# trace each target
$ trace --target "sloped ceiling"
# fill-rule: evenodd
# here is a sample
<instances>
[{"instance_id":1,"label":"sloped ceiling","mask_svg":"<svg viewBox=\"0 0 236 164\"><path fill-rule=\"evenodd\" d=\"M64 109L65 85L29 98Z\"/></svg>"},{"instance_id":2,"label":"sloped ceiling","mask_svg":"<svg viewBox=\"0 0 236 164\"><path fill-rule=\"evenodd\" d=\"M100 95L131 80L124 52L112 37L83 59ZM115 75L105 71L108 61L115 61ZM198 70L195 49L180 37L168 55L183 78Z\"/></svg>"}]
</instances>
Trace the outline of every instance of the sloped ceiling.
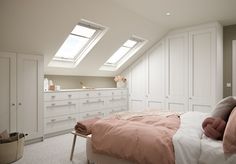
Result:
<instances>
[{"instance_id":1,"label":"sloped ceiling","mask_svg":"<svg viewBox=\"0 0 236 164\"><path fill-rule=\"evenodd\" d=\"M135 60L166 34L171 29L213 21L220 21L221 24L227 25L236 23L236 15L234 11L236 6L236 0L144 0L53 0L0 0L0 51L9 51L36 54L43 54L45 57L45 74L72 75L95 76L113 76L119 73ZM80 64L77 68L73 69L57 68L49 68L48 64L73 28L81 19L85 19L100 24L109 28L107 32L104 36ZM141 50L116 72L99 71L100 67L131 35L136 35L145 38L148 42ZM166 16L165 12L170 12L172 16Z\"/></svg>"}]
</instances>

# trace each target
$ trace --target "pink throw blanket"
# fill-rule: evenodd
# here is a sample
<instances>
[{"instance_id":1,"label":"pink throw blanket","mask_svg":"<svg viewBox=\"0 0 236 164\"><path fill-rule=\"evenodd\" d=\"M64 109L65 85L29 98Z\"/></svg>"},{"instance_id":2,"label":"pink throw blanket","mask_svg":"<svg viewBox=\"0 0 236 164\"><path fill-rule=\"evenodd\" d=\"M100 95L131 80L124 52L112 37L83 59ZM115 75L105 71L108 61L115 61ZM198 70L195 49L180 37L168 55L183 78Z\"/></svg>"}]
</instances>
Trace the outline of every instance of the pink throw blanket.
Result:
<instances>
[{"instance_id":1,"label":"pink throw blanket","mask_svg":"<svg viewBox=\"0 0 236 164\"><path fill-rule=\"evenodd\" d=\"M102 119L96 122L92 128L92 147L94 152L99 153L110 155L115 157L129 160L139 164L175 164L174 155L174 150L172 142L172 138L175 133L179 127L180 123L180 118L176 115L163 116L157 115L146 115L144 116L136 116L124 119L115 117L112 118Z\"/></svg>"},{"instance_id":2,"label":"pink throw blanket","mask_svg":"<svg viewBox=\"0 0 236 164\"><path fill-rule=\"evenodd\" d=\"M96 117L96 118L89 119L77 122L77 123L74 128L76 132L84 135L88 135L91 134L91 129L94 123L100 119L101 118Z\"/></svg>"}]
</instances>

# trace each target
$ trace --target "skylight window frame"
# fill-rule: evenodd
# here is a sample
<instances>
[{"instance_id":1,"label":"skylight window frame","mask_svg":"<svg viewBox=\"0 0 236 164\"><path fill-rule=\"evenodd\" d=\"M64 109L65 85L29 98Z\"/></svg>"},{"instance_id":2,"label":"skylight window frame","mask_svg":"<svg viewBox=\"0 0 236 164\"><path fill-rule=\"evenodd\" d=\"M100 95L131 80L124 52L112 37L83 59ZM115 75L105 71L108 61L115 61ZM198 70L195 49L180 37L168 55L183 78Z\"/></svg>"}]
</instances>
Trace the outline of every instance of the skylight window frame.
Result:
<instances>
[{"instance_id":1,"label":"skylight window frame","mask_svg":"<svg viewBox=\"0 0 236 164\"><path fill-rule=\"evenodd\" d=\"M53 60L67 61L74 62L72 61L77 61L83 51L87 48L100 32L102 30L101 28L97 28L93 26L89 25L84 22L80 22L79 24L78 22L78 25L92 29L96 30L94 34L93 34L91 38L85 37L81 35L73 34L71 30L71 32L68 37L71 35L80 37L90 39L87 42L80 51L79 50L76 56L75 54L75 56L72 60L71 58L59 57L54 57Z\"/></svg>"},{"instance_id":2,"label":"skylight window frame","mask_svg":"<svg viewBox=\"0 0 236 164\"><path fill-rule=\"evenodd\" d=\"M107 27L91 22L83 19L76 25L79 25L90 28L96 30L96 31L90 39L77 54L73 59L69 58L57 57L54 56L52 60L48 65L50 67L58 67L71 68L75 68L84 58L98 42L105 34L107 32L108 28ZM75 34L72 33L73 29L68 36L72 35L77 35ZM78 35L77 36L81 37L85 37L83 36Z\"/></svg>"},{"instance_id":3,"label":"skylight window frame","mask_svg":"<svg viewBox=\"0 0 236 164\"><path fill-rule=\"evenodd\" d=\"M136 36L133 36L126 40L129 41L127 40L132 40L137 42L135 46L130 49L126 54L115 63L107 63L107 62L110 58L102 65L104 66L101 66L100 70L112 71L116 71L119 68L129 59L139 51L147 42L147 40ZM124 42L120 48L122 47L126 47L123 45L127 42Z\"/></svg>"}]
</instances>

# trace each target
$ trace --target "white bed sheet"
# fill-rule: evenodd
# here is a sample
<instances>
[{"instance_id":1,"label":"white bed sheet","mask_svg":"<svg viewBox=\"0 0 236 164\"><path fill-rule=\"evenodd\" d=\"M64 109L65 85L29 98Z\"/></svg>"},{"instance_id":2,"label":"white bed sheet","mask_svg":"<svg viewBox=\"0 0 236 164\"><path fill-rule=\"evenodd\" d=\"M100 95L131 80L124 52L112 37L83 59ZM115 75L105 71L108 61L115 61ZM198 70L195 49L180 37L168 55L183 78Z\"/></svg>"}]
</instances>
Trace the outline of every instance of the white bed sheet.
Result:
<instances>
[{"instance_id":1,"label":"white bed sheet","mask_svg":"<svg viewBox=\"0 0 236 164\"><path fill-rule=\"evenodd\" d=\"M236 164L236 154L230 155L224 154L223 150L223 146L222 141L219 141L213 140L209 138L204 135L203 136L201 140L201 152L199 160L199 164Z\"/></svg>"},{"instance_id":2,"label":"white bed sheet","mask_svg":"<svg viewBox=\"0 0 236 164\"><path fill-rule=\"evenodd\" d=\"M198 112L189 112L185 113L180 116L181 122L181 123L180 127L176 133L173 137L173 142L175 153L175 164L198 164L198 160L200 156L201 150L201 142L202 130L201 126L204 119L209 116L209 114Z\"/></svg>"}]
</instances>

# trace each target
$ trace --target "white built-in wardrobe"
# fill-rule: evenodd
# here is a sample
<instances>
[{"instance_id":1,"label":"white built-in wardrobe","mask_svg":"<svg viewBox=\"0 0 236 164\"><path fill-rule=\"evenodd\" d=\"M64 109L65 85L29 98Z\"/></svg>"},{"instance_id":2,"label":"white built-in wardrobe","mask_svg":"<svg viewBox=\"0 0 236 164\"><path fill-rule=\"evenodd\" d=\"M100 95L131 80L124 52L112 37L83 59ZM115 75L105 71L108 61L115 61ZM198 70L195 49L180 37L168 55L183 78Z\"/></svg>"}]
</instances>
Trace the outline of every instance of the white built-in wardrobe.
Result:
<instances>
[{"instance_id":1,"label":"white built-in wardrobe","mask_svg":"<svg viewBox=\"0 0 236 164\"><path fill-rule=\"evenodd\" d=\"M13 132L17 131L29 134L26 139L29 140L39 138L43 136L43 57L36 55L30 55L11 53L4 52L0 52L0 132L6 129L9 132Z\"/></svg>"},{"instance_id":2,"label":"white built-in wardrobe","mask_svg":"<svg viewBox=\"0 0 236 164\"><path fill-rule=\"evenodd\" d=\"M210 23L208 24L172 31L168 33L165 37L154 46L138 60L123 72L123 75L127 77L129 90L129 107L131 111L141 111L147 109L170 111L197 111L208 112L212 110L217 102L223 97L223 52L222 48L223 44L222 37L222 26L217 23Z\"/></svg>"}]
</instances>

